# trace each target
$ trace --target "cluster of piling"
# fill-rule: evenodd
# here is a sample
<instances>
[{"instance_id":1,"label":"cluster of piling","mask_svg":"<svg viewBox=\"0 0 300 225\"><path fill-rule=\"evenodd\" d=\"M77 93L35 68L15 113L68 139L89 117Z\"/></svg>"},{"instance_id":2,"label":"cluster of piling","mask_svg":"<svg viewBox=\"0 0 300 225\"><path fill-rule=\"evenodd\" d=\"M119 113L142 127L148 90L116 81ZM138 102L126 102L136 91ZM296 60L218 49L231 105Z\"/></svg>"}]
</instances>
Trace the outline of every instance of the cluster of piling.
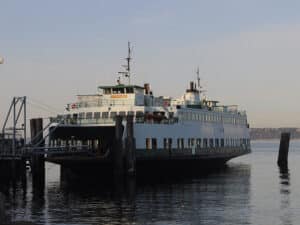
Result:
<instances>
[{"instance_id":1,"label":"cluster of piling","mask_svg":"<svg viewBox=\"0 0 300 225\"><path fill-rule=\"evenodd\" d=\"M32 154L30 160L30 165L31 167L33 184L36 185L43 185L45 181L45 159L43 154ZM43 132L43 119L41 118L37 118L35 119L31 119L30 121L31 141L31 145L35 147L43 147L44 145Z\"/></svg>"},{"instance_id":2,"label":"cluster of piling","mask_svg":"<svg viewBox=\"0 0 300 225\"><path fill-rule=\"evenodd\" d=\"M115 139L114 141L112 155L113 173L115 177L119 177L125 175L135 175L136 169L135 145L133 125L133 116L129 115L126 118L126 131L122 123L123 121L123 116L116 116L115 135ZM124 132L125 131L125 140L123 143L123 136Z\"/></svg>"}]
</instances>

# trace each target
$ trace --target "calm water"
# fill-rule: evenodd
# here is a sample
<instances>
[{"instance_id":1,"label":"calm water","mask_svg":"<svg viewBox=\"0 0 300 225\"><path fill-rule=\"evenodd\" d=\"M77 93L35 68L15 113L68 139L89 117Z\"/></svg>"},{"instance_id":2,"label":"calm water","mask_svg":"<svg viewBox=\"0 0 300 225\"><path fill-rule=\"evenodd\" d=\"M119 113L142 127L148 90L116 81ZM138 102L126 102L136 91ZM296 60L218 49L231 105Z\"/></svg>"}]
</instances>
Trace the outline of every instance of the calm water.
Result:
<instances>
[{"instance_id":1,"label":"calm water","mask_svg":"<svg viewBox=\"0 0 300 225\"><path fill-rule=\"evenodd\" d=\"M12 188L7 194L8 207L12 208L12 215L15 220L29 220L41 224L240 224L270 224L274 225L281 224L300 224L300 164L300 141L291 141L289 160L289 174L280 174L276 163L279 141L254 141L252 145L252 154L234 159L228 163L228 168L202 177L195 177L177 180L140 182L131 182L122 188L117 189L107 185L84 184L60 182L59 167L53 164L47 164L47 178L45 191L40 193L32 190L30 176L27 182L27 188L19 186L14 192Z\"/></svg>"}]
</instances>

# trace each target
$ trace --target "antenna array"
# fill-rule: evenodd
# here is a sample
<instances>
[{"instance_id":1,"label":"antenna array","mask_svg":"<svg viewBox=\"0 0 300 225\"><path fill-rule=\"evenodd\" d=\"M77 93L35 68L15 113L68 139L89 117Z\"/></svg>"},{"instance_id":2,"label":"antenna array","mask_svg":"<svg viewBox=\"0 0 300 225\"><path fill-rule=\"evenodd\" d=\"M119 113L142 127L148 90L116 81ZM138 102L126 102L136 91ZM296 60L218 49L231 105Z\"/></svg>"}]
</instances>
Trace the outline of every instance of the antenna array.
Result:
<instances>
[{"instance_id":1,"label":"antenna array","mask_svg":"<svg viewBox=\"0 0 300 225\"><path fill-rule=\"evenodd\" d=\"M131 73L130 68L131 70L130 63L132 59L131 56L131 52L132 50L131 49L130 42L128 42L128 54L127 58L124 59L127 61L127 65L122 65L125 69L125 71L121 71L117 73L119 74L126 77L127 79L128 77L128 84L130 84L130 75L131 75L130 71ZM120 81L121 77L119 75L118 80L119 85L121 83Z\"/></svg>"}]
</instances>

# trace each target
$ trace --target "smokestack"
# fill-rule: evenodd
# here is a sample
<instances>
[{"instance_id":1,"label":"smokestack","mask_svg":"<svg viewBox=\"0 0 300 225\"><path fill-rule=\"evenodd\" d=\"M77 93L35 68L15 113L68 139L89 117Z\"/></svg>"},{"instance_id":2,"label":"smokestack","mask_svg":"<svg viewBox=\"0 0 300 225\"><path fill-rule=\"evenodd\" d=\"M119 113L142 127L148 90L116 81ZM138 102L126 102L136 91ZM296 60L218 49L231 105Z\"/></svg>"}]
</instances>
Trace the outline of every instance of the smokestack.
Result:
<instances>
[{"instance_id":1,"label":"smokestack","mask_svg":"<svg viewBox=\"0 0 300 225\"><path fill-rule=\"evenodd\" d=\"M194 84L192 80L190 83L190 89L192 92L194 88Z\"/></svg>"},{"instance_id":2,"label":"smokestack","mask_svg":"<svg viewBox=\"0 0 300 225\"><path fill-rule=\"evenodd\" d=\"M144 86L146 96L147 95L150 93L150 87L149 83L145 83Z\"/></svg>"}]
</instances>

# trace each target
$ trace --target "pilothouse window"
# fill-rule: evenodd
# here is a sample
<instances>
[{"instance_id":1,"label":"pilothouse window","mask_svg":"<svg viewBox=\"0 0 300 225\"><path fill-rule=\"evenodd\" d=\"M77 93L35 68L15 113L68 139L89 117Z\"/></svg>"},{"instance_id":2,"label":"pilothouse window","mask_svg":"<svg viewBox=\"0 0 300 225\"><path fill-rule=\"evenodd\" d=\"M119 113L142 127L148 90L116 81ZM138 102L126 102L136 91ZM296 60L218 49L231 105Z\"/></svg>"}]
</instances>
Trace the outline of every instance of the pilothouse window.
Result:
<instances>
[{"instance_id":1,"label":"pilothouse window","mask_svg":"<svg viewBox=\"0 0 300 225\"><path fill-rule=\"evenodd\" d=\"M113 94L116 94L125 93L125 92L124 88L113 88L112 91L113 89Z\"/></svg>"},{"instance_id":2,"label":"pilothouse window","mask_svg":"<svg viewBox=\"0 0 300 225\"><path fill-rule=\"evenodd\" d=\"M104 94L111 94L111 89L104 89Z\"/></svg>"},{"instance_id":3,"label":"pilothouse window","mask_svg":"<svg viewBox=\"0 0 300 225\"><path fill-rule=\"evenodd\" d=\"M126 93L134 93L134 91L132 87L127 87L126 89Z\"/></svg>"}]
</instances>

